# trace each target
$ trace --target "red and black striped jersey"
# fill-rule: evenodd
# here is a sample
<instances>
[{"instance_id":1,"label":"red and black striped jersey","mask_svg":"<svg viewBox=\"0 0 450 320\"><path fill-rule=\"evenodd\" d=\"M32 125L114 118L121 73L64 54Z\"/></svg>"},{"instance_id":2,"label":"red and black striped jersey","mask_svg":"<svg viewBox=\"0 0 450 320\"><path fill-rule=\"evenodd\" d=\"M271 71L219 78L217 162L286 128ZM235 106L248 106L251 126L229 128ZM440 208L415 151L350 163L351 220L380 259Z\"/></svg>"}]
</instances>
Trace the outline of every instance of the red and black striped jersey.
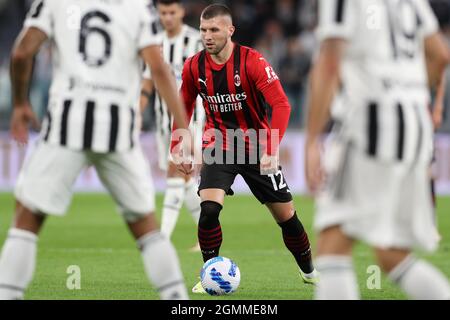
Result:
<instances>
[{"instance_id":1,"label":"red and black striped jersey","mask_svg":"<svg viewBox=\"0 0 450 320\"><path fill-rule=\"evenodd\" d=\"M253 128L257 135L257 142L259 147L266 145L265 141L270 141L272 129L278 129L277 146L287 127L291 108L278 77L270 65L258 51L235 43L233 52L227 62L221 65L215 63L208 52L204 50L191 57L185 62L182 74L181 94L187 109L188 116L191 117L197 96L201 96L205 110L206 118L203 140L203 148L212 147L218 141L214 130L219 130L223 138L223 149L228 150L229 141L227 137L231 131L241 129L244 133ZM269 123L265 105L269 105L272 109L272 123ZM246 151L250 148L248 144L249 136L242 136L246 141ZM266 130L267 134L263 139L260 135L261 130Z\"/></svg>"}]
</instances>

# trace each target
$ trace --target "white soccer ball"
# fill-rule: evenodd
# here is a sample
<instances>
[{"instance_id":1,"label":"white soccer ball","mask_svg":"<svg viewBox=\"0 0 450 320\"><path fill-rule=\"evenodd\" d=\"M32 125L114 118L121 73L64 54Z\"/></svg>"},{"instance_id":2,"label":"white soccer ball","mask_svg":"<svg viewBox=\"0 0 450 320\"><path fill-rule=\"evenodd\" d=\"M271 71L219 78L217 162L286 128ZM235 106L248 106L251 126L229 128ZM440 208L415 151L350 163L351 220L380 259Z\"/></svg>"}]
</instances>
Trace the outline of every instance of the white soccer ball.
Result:
<instances>
[{"instance_id":1,"label":"white soccer ball","mask_svg":"<svg viewBox=\"0 0 450 320\"><path fill-rule=\"evenodd\" d=\"M229 258L218 256L205 262L200 272L201 283L206 292L211 295L221 295L230 294L236 291L240 283L240 271L237 265L231 260Z\"/></svg>"}]
</instances>

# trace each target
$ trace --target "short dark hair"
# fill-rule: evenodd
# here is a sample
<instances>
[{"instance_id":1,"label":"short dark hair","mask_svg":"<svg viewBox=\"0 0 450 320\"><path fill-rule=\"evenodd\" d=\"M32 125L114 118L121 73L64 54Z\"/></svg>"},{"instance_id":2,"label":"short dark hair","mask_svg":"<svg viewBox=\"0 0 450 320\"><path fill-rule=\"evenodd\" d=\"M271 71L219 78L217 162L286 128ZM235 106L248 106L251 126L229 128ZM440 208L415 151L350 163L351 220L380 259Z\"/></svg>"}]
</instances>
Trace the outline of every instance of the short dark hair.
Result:
<instances>
[{"instance_id":1,"label":"short dark hair","mask_svg":"<svg viewBox=\"0 0 450 320\"><path fill-rule=\"evenodd\" d=\"M182 0L156 0L156 5L160 4L165 5L170 5L175 3L178 4L182 4Z\"/></svg>"},{"instance_id":2,"label":"short dark hair","mask_svg":"<svg viewBox=\"0 0 450 320\"><path fill-rule=\"evenodd\" d=\"M232 14L230 9L226 5L220 4L211 4L204 9L201 15L201 18L206 20L211 19L218 16L229 16L232 20Z\"/></svg>"}]
</instances>

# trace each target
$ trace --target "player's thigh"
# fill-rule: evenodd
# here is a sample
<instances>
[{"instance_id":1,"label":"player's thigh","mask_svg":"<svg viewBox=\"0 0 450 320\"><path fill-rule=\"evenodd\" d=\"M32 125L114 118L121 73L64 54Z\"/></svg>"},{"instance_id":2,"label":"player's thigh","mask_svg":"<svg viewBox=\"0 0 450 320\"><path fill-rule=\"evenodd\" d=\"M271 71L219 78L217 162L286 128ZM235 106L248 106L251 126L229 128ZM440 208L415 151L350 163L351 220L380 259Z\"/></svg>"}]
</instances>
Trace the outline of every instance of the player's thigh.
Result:
<instances>
[{"instance_id":1,"label":"player's thigh","mask_svg":"<svg viewBox=\"0 0 450 320\"><path fill-rule=\"evenodd\" d=\"M18 178L15 190L15 195L18 201L24 206L34 212L40 212L48 214L63 215L66 211L71 201L72 195L72 188L79 174L88 164L88 160L84 152L72 150L59 146L54 146L39 142L24 163Z\"/></svg>"},{"instance_id":2,"label":"player's thigh","mask_svg":"<svg viewBox=\"0 0 450 320\"><path fill-rule=\"evenodd\" d=\"M254 195L262 204L273 203L288 203L292 201L292 196L288 185L282 171L281 166L275 174L263 175L260 172L260 165L241 165L240 169L240 173Z\"/></svg>"},{"instance_id":3,"label":"player's thigh","mask_svg":"<svg viewBox=\"0 0 450 320\"><path fill-rule=\"evenodd\" d=\"M414 169L408 171L402 181L397 204L395 223L397 237L401 240L403 245L407 247L420 247L426 250L434 250L437 246L440 237L437 230L436 219L433 210L432 198L429 189L428 173L426 164L416 165Z\"/></svg>"},{"instance_id":4,"label":"player's thigh","mask_svg":"<svg viewBox=\"0 0 450 320\"><path fill-rule=\"evenodd\" d=\"M200 175L199 194L203 202L209 200L218 202L222 204L224 195L233 195L234 193L231 188L237 174L237 169L235 165L221 164L204 164L201 169Z\"/></svg>"},{"instance_id":5,"label":"player's thigh","mask_svg":"<svg viewBox=\"0 0 450 320\"><path fill-rule=\"evenodd\" d=\"M339 226L332 226L321 231L317 238L317 256L326 255L352 255L353 239L346 235Z\"/></svg>"},{"instance_id":6,"label":"player's thigh","mask_svg":"<svg viewBox=\"0 0 450 320\"><path fill-rule=\"evenodd\" d=\"M201 198L201 202L206 201L212 201L220 204L221 206L224 203L225 191L221 189L216 189L210 188L212 189L204 189L199 192L200 198Z\"/></svg>"},{"instance_id":7,"label":"player's thigh","mask_svg":"<svg viewBox=\"0 0 450 320\"><path fill-rule=\"evenodd\" d=\"M149 165L141 150L140 146L137 146L130 151L105 154L96 154L92 155L92 161L96 168L99 177L114 199L118 206L121 213L124 214L127 221L133 221L139 218L139 216L143 216L154 211L155 207L154 190ZM132 218L133 215L138 217Z\"/></svg>"}]
</instances>

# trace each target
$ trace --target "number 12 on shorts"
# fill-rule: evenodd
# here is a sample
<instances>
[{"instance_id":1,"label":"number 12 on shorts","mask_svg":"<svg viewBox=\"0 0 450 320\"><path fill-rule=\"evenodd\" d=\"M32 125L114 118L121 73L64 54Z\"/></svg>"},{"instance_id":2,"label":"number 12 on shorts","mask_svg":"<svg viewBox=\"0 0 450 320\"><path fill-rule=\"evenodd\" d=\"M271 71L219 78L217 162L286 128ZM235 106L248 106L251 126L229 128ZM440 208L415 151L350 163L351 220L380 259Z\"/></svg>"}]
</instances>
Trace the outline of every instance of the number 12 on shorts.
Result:
<instances>
[{"instance_id":1,"label":"number 12 on shorts","mask_svg":"<svg viewBox=\"0 0 450 320\"><path fill-rule=\"evenodd\" d=\"M277 173L273 174L268 174L268 177L271 179L274 190L277 191L283 189L287 187L287 184L285 183L283 175L281 170L278 170ZM277 178L275 177L279 177L279 181L277 183Z\"/></svg>"}]
</instances>

